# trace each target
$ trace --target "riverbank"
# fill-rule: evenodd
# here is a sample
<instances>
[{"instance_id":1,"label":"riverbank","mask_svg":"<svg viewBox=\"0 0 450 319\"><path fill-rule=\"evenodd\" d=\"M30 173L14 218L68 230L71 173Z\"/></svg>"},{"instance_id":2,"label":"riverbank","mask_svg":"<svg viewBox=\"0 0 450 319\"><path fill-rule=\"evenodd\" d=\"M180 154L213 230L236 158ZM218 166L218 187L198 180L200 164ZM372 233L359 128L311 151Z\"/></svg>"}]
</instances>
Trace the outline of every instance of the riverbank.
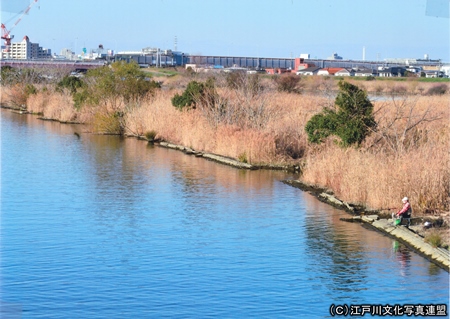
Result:
<instances>
[{"instance_id":1,"label":"riverbank","mask_svg":"<svg viewBox=\"0 0 450 319\"><path fill-rule=\"evenodd\" d=\"M370 210L360 205L339 200L334 196L332 191L319 186L311 185L304 183L299 180L285 180L284 183L293 187L298 188L315 196L321 201L339 209L344 210L353 216L349 218L343 218L342 221L355 222L359 222L370 227L375 230L380 232L405 244L417 253L449 272L450 266L450 253L448 249L433 246L425 240L424 234L427 230L423 225L425 221L424 217L416 217L412 218L410 227L400 226L394 226L393 221L388 213L377 210ZM180 151L188 155L192 155L210 160L240 169L247 169L251 170L260 169L277 169L298 172L299 166L257 166L240 162L234 159L225 157L218 155L199 152L183 146L164 142L160 142L155 145ZM444 243L448 245L447 237ZM448 231L443 233L448 234Z\"/></svg>"},{"instance_id":2,"label":"riverbank","mask_svg":"<svg viewBox=\"0 0 450 319\"><path fill-rule=\"evenodd\" d=\"M425 242L423 236L420 235L420 231L423 226L419 225L407 227L402 225L395 226L393 219L380 219L378 215L369 215L367 216L363 215L361 216L356 216L347 219L343 219L344 221L359 222L369 226L374 229L405 244L418 253L447 271L449 271L450 263L450 253L448 249L433 247L430 243Z\"/></svg>"},{"instance_id":3,"label":"riverbank","mask_svg":"<svg viewBox=\"0 0 450 319\"><path fill-rule=\"evenodd\" d=\"M262 169L283 170L298 173L300 169L300 165L254 165L247 163L242 162L233 158L228 157L210 153L198 151L192 149L184 146L160 141L162 142L156 142L153 144L163 147L181 151L186 154L204 158L213 161L240 169L246 169L251 170Z\"/></svg>"},{"instance_id":4,"label":"riverbank","mask_svg":"<svg viewBox=\"0 0 450 319\"><path fill-rule=\"evenodd\" d=\"M381 84L386 98L372 101L377 127L360 145L346 148L339 146L335 137L331 136L319 145L309 142L305 128L311 117L327 108L336 107L336 81L332 78L319 77L291 78L315 90L306 90L300 94L280 90L278 77L263 77L216 75L213 94L201 103L181 108L173 106L172 99L181 95L188 84L211 88L212 83L207 75L192 75L176 76L161 82L162 90L155 88L143 95L138 92L103 92L102 87L93 85L105 81L99 74L91 76L87 74L82 83L62 82L39 84L16 82L1 87L1 105L20 106L21 111L37 114L42 118L67 123L86 123L86 132L98 134L115 134L134 137L153 136L154 140L189 154L224 163L243 169L269 168L274 169L294 168L303 182L332 190L334 197L345 203L357 203L345 209L354 210L364 206L369 210L397 206L401 197L410 196L415 216L443 217L448 226L449 210L448 198L450 178L448 150L449 146L448 105L448 84L419 83L415 81L359 81L358 85L370 92L378 92ZM81 84L80 87L63 87L61 83ZM131 93L136 94L137 98L130 100ZM112 70L103 70L111 75Z\"/></svg>"},{"instance_id":5,"label":"riverbank","mask_svg":"<svg viewBox=\"0 0 450 319\"><path fill-rule=\"evenodd\" d=\"M423 226L424 222L431 219L424 216L418 216L411 218L411 227L400 226L395 226L393 221L389 213L378 210L370 210L363 206L356 204L343 201L335 197L331 190L315 185L311 185L298 180L284 180L283 183L302 190L315 196L321 201L339 209L345 211L354 216L347 218L342 218L341 221L354 222L359 222L370 227L372 229L380 232L403 243L422 256L447 271L449 271L450 265L450 253L448 249L439 247L435 247L426 241L424 234L427 232L427 228ZM214 154L199 152L187 147L182 146L165 142L157 142L155 145L180 151L188 155L200 157L240 169L256 170L257 169L276 169L289 171L298 173L300 168L296 165L292 166L258 166L240 162L234 159ZM447 229L442 229L444 240L444 245L448 246L448 226L446 226Z\"/></svg>"},{"instance_id":6,"label":"riverbank","mask_svg":"<svg viewBox=\"0 0 450 319\"><path fill-rule=\"evenodd\" d=\"M64 318L77 313L77 317L113 317L119 312L131 318L147 313L157 318L172 315L194 318L200 314L213 317L329 317L329 306L341 300L348 303L355 299L372 304L448 304L448 273L402 244L356 223L339 222L346 214L318 201L308 194L279 182L294 175L279 171L235 169L174 150L148 144L146 140L88 133L86 127L39 120L37 116L15 114L1 109L3 166L2 183L4 187L2 242L6 244L2 252L3 287L8 293L8 302L22 307L24 314L46 317L50 310L55 317ZM400 301L399 291L407 291Z\"/></svg>"},{"instance_id":7,"label":"riverbank","mask_svg":"<svg viewBox=\"0 0 450 319\"><path fill-rule=\"evenodd\" d=\"M426 216L418 216L411 218L411 226L407 227L402 225L395 226L390 214L379 210L369 210L365 207L340 200L333 195L332 191L318 186L308 184L298 180L285 180L284 183L293 187L298 188L313 195L321 201L339 209L346 211L352 216L348 218L342 218L341 221L354 222L359 222L369 227L401 242L405 244L413 250L445 270L450 271L450 252L447 248L435 247L426 241L424 236L428 228L423 225L426 220ZM448 221L447 226L443 229L444 239L448 248Z\"/></svg>"},{"instance_id":8,"label":"riverbank","mask_svg":"<svg viewBox=\"0 0 450 319\"><path fill-rule=\"evenodd\" d=\"M133 90L136 86L126 86L130 91L103 92L104 87L94 85L108 81L99 74L89 74L76 81L72 79L51 83L16 83L17 77L11 77L11 83L1 87L0 92L3 105L18 106L44 118L70 123L76 122L88 124L90 132L102 134L119 134L125 136L143 136L153 134L156 140L187 147L203 154L215 154L252 166L273 168L298 166L302 173L302 181L332 189L339 198L369 207L394 207L400 198L407 196L411 198L414 211L429 215L448 214L450 210L448 199L450 180L448 149L450 144L447 120L449 114L448 101L449 83L425 83L409 78L386 81L345 79L366 91L382 94L384 98L371 100L377 128L357 147L341 148L332 135L320 145L310 143L305 128L311 117L327 108L336 108L337 79L331 77L261 76L217 74L192 74L187 72L165 78L143 96ZM214 88L210 98L183 108L173 106L172 100L191 84L200 88ZM298 88L292 91L283 86L284 80ZM130 65L115 65L118 71ZM103 71L114 77L115 73L109 69ZM135 69L136 77L141 69Z\"/></svg>"},{"instance_id":9,"label":"riverbank","mask_svg":"<svg viewBox=\"0 0 450 319\"><path fill-rule=\"evenodd\" d=\"M412 225L409 229L401 226L393 226L389 213L374 209L369 209L361 205L341 200L334 195L332 190L319 186L306 183L299 180L285 180L284 183L293 187L298 188L315 196L321 201L339 209L344 210L353 216L344 221L360 222L369 226L373 229L404 243L418 253L447 271L449 271L449 253L448 249L434 247L425 241L424 233L426 229L422 226L426 218L418 216L412 219ZM136 138L147 140L157 146L177 150L187 155L195 156L240 169L256 170L257 169L269 169L284 170L296 173L300 173L300 167L297 165L253 165L248 163L244 163L232 158L210 153L198 151L188 147L163 141L149 141L143 136L129 136ZM11 111L22 115L30 113L23 110L19 111L9 108ZM448 245L448 236L443 242ZM39 118L43 120L49 120L41 117ZM448 226L448 220L444 223ZM66 123L61 121L62 125Z\"/></svg>"}]
</instances>

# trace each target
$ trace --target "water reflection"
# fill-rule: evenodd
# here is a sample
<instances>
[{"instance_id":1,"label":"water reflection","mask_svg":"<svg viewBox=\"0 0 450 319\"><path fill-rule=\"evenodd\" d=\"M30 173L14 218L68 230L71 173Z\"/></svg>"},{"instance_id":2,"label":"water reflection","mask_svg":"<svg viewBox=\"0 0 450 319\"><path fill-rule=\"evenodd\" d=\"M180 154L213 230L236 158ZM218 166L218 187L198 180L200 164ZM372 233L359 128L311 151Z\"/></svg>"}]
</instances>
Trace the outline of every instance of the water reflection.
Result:
<instances>
[{"instance_id":1,"label":"water reflection","mask_svg":"<svg viewBox=\"0 0 450 319\"><path fill-rule=\"evenodd\" d=\"M365 255L365 249L355 237L353 233L348 232L348 225L344 226L339 220L339 215L333 214L330 209L324 209L323 204L312 203L318 210L307 209L309 221L305 227L307 240L306 243L312 259L318 262L312 266L319 266L324 273L325 284L330 290L335 292L344 293L343 296L347 296L349 292L355 292L367 289L366 277L367 269L367 259Z\"/></svg>"},{"instance_id":2,"label":"water reflection","mask_svg":"<svg viewBox=\"0 0 450 319\"><path fill-rule=\"evenodd\" d=\"M411 258L411 251L404 245L395 240L393 240L393 252L398 262L399 266L399 274L403 277L407 277L405 276L410 275L407 272L410 266Z\"/></svg>"}]
</instances>

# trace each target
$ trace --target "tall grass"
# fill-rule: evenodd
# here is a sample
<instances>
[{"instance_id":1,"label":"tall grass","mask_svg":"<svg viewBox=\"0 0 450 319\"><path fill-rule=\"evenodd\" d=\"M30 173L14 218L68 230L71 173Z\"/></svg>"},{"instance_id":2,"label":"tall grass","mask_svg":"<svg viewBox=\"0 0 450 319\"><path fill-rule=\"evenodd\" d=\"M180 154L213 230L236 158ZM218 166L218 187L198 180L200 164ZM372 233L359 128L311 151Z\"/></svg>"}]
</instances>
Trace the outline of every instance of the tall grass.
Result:
<instances>
[{"instance_id":1,"label":"tall grass","mask_svg":"<svg viewBox=\"0 0 450 319\"><path fill-rule=\"evenodd\" d=\"M77 113L73 105L72 97L68 94L56 94L45 91L43 92L39 92L38 94L30 95L27 102L27 110L33 113L41 114L45 118L51 119L55 119L62 122L73 122L77 120Z\"/></svg>"},{"instance_id":2,"label":"tall grass","mask_svg":"<svg viewBox=\"0 0 450 319\"><path fill-rule=\"evenodd\" d=\"M397 142L403 146L395 148L383 143L372 144L376 137L376 133L359 149L343 149L336 146L330 141L324 146L318 148L313 152L309 152L306 168L302 177L305 181L330 188L342 199L368 205L375 208L399 206L399 199L405 196L410 197L414 209L418 212L437 212L449 210L450 177L448 152L449 148L449 107L448 96L436 98L421 97L414 108L408 108L409 113L389 127L379 127L387 134L393 135L397 139L396 130L403 132L405 128L405 123L421 117L431 103L434 112L441 114L428 121L424 121L420 123L403 138L399 137ZM389 112L382 115L389 118L376 119L382 123L392 123L392 117L398 116L398 112ZM407 139L416 139L416 143L408 148L403 145ZM396 109L390 101L386 107Z\"/></svg>"},{"instance_id":3,"label":"tall grass","mask_svg":"<svg viewBox=\"0 0 450 319\"><path fill-rule=\"evenodd\" d=\"M213 121L210 116L218 115L201 108L180 111L171 105L171 98L182 89L177 83L186 83L185 78L171 77L171 87L141 101L134 105L122 105L123 116L118 119L106 104L104 109L84 107L76 112L70 97L61 93L40 91L27 97L27 107L30 111L65 122L72 121L91 123L93 130L107 132L118 124L125 135L143 136L148 132L156 132L155 138L172 142L201 151L214 153L254 163L302 163L304 181L330 188L342 199L376 208L399 206L399 200L405 196L410 197L415 213L427 212L436 213L449 210L450 177L448 152L449 148L449 93L442 95L425 95L435 84L415 81L405 81L400 84L393 81L359 81L355 84L373 92L378 90L389 95L386 99L375 103L375 117L379 128L358 148L341 149L330 138L324 145L316 146L308 144L304 128L309 119L325 106L331 106L334 101L336 82L329 78L317 77L302 79L306 94L296 94L276 92L273 81L263 78L266 89L257 97L239 96L225 88L218 89L221 100L228 100L226 106L231 108ZM23 98L22 91L2 87L2 104L15 103ZM16 102L12 97L17 94ZM246 102L241 105L238 100Z\"/></svg>"},{"instance_id":4,"label":"tall grass","mask_svg":"<svg viewBox=\"0 0 450 319\"><path fill-rule=\"evenodd\" d=\"M304 128L309 118L329 102L326 96L272 93L268 108L277 111L270 114L264 127L258 128L224 124L212 125L205 114L199 109L180 112L171 105L170 98L175 93L164 91L131 112L126 117L128 134L142 135L147 131L156 131L159 138L184 145L198 150L215 153L239 159L244 159L252 163L291 163L301 161L306 163L302 177L304 181L330 188L342 199L376 208L398 206L402 197L409 196L416 212L437 212L448 209L448 198L450 181L448 151L449 147L448 106L447 96L437 97L422 96L414 99L404 98L400 103L398 98L376 103L375 108L379 129L358 149L353 148L343 149L337 146L330 140L324 145L317 147L308 144ZM420 122L416 128L402 138L398 137L397 132L403 132L407 123L423 115L431 105L432 109L433 120ZM398 146L393 147L379 139L382 134L397 139ZM392 120L401 113L399 120ZM406 143L408 139L415 141Z\"/></svg>"},{"instance_id":5,"label":"tall grass","mask_svg":"<svg viewBox=\"0 0 450 319\"><path fill-rule=\"evenodd\" d=\"M301 157L306 153L307 145L304 127L308 118L319 109L323 98L293 94L275 93L266 102L265 110L258 121L262 125L246 125L248 119L234 124L227 121L218 125L213 123L208 119L208 115L201 109L179 111L171 105L170 98L174 95L173 91L162 91L155 97L146 101L126 115L126 135L143 135L148 131L157 131L157 138L181 144L199 151L210 152L236 158L245 153L249 161L253 163L263 163L288 162Z\"/></svg>"}]
</instances>

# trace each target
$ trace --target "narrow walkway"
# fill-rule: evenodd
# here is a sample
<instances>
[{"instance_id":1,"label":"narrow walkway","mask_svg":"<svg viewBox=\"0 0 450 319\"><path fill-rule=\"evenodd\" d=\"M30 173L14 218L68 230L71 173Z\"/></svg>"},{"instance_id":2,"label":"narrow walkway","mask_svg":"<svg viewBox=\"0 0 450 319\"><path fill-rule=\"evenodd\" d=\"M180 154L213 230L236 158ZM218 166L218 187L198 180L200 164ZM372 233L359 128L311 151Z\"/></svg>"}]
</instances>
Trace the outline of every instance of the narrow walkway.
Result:
<instances>
[{"instance_id":1,"label":"narrow walkway","mask_svg":"<svg viewBox=\"0 0 450 319\"><path fill-rule=\"evenodd\" d=\"M414 232L414 227L410 228L403 226L394 226L392 219L381 219L376 215L371 215L367 216L356 216L349 218L344 218L341 220L357 222L361 222L371 226L379 231L392 237L406 244L425 256L431 261L437 264L448 271L450 266L450 253L448 250L441 248L436 248L424 241L423 237Z\"/></svg>"}]
</instances>

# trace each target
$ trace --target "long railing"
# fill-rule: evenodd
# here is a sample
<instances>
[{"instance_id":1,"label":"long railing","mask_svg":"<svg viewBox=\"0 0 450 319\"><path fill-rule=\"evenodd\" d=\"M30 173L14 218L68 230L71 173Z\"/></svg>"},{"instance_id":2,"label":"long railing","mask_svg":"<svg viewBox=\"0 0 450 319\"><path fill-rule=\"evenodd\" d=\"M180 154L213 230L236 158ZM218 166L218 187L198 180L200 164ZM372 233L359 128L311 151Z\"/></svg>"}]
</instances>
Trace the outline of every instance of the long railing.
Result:
<instances>
[{"instance_id":1,"label":"long railing","mask_svg":"<svg viewBox=\"0 0 450 319\"><path fill-rule=\"evenodd\" d=\"M44 59L21 60L15 59L2 59L0 62L0 67L7 66L18 68L43 68L48 67L57 68L61 68L73 70L86 70L96 68L105 65L105 61L101 60L97 61L90 61L68 60Z\"/></svg>"}]
</instances>

